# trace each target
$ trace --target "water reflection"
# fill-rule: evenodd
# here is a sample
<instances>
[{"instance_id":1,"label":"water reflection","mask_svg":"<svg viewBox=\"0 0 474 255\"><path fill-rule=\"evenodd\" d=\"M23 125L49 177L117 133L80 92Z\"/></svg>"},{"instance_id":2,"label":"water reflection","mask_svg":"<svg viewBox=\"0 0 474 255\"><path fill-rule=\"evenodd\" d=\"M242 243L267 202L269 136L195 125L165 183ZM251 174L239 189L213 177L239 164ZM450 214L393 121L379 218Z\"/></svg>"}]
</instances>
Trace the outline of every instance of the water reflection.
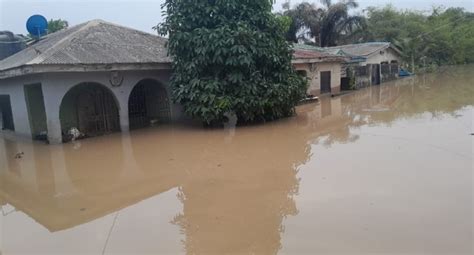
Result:
<instances>
[{"instance_id":1,"label":"water reflection","mask_svg":"<svg viewBox=\"0 0 474 255\"><path fill-rule=\"evenodd\" d=\"M294 199L299 193L300 180L298 174L299 169L313 158L311 145L320 144L330 148L333 144L356 143L360 138L357 129L366 126L389 126L396 120L411 118L428 113L434 118L446 113L451 114L465 106L474 105L473 75L458 68L455 83L450 72L395 81L385 86L372 87L349 95L335 98L323 98L320 103L304 105L298 108L298 116L261 126L250 126L227 130L204 130L185 126L163 127L135 132L131 134L119 134L83 141L79 143L53 146L0 139L0 206L4 207L11 206L32 218L51 232L70 229L103 217L175 188L180 189L177 198L183 205L182 212L167 220L181 230L184 249L188 254L275 254L281 249L286 217L298 216L298 209ZM24 151L24 158L14 160L14 154ZM128 233L132 235L147 233ZM6 222L10 216L4 216Z\"/></svg>"}]
</instances>

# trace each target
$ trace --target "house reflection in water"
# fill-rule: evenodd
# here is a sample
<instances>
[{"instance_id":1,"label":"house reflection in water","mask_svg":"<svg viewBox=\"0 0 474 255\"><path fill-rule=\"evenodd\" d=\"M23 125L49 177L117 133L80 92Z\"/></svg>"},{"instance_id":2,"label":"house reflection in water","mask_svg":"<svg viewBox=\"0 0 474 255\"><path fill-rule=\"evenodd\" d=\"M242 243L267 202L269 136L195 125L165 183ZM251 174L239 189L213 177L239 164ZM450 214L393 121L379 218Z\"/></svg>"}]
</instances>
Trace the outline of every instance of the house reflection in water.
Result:
<instances>
[{"instance_id":1,"label":"house reflection in water","mask_svg":"<svg viewBox=\"0 0 474 255\"><path fill-rule=\"evenodd\" d=\"M427 110L421 106L417 109L410 108L411 112L394 110L394 106L402 108L413 101L413 89L402 80L389 85L364 89L353 94L335 98L323 98L319 104L310 104L299 107L297 116L265 125L241 127L234 132L226 130L206 130L185 126L167 126L86 140L79 143L49 146L36 143L20 142L6 138L0 139L0 206L10 205L23 212L53 233L87 223L123 209L135 206L145 199L157 196L173 189L179 189L177 198L183 205L182 212L166 220L181 228L183 245L188 254L225 254L231 252L260 254L265 253L273 254L280 250L285 218L299 214L294 199L299 190L298 169L312 158L311 145L319 142L329 147L334 143L356 142L359 137L354 131L359 127L376 123L389 123L407 114L421 113ZM17 152L25 152L21 159L14 159ZM147 219L153 224L154 218Z\"/></svg>"}]
</instances>

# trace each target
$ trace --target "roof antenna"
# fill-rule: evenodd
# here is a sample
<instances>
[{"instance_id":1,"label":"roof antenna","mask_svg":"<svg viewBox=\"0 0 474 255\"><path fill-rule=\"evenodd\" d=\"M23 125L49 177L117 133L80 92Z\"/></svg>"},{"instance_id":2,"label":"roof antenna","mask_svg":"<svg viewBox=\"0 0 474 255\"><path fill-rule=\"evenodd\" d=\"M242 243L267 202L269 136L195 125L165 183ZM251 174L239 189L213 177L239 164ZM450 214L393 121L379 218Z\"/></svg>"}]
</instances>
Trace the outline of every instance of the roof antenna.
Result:
<instances>
[{"instance_id":1,"label":"roof antenna","mask_svg":"<svg viewBox=\"0 0 474 255\"><path fill-rule=\"evenodd\" d=\"M26 26L27 30L34 39L38 40L42 37L41 36L45 35L47 31L48 23L45 17L41 15L32 15L27 21Z\"/></svg>"}]
</instances>

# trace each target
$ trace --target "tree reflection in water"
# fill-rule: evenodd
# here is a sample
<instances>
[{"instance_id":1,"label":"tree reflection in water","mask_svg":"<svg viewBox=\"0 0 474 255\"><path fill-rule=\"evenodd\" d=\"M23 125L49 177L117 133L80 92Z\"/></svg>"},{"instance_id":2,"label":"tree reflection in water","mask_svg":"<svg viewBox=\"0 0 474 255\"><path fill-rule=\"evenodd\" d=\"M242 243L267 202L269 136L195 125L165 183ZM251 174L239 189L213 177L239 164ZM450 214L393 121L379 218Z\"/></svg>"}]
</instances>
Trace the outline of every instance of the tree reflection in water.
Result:
<instances>
[{"instance_id":1,"label":"tree reflection in water","mask_svg":"<svg viewBox=\"0 0 474 255\"><path fill-rule=\"evenodd\" d=\"M320 103L300 106L295 117L262 125L239 127L235 130L207 130L186 126L167 126L125 134L119 134L81 141L81 146L70 144L58 146L49 146L12 140L8 138L0 139L0 203L2 207L9 205L29 215L52 232L71 228L102 217L174 188L179 188L178 199L183 203L183 211L170 221L179 227L184 235L183 244L188 254L263 253L275 254L280 250L285 218L299 214L294 198L299 192L299 169L313 158L311 145L320 144L329 147L336 143L353 143L360 139L356 131L363 126L375 125L390 126L394 121L429 114L435 118L446 113L455 116L456 111L473 103L472 73L458 67L457 71L447 71L438 75L419 76L361 90L345 96L333 98L322 98ZM21 161L12 157L21 150L26 154ZM456 74L456 84L449 83Z\"/></svg>"}]
</instances>

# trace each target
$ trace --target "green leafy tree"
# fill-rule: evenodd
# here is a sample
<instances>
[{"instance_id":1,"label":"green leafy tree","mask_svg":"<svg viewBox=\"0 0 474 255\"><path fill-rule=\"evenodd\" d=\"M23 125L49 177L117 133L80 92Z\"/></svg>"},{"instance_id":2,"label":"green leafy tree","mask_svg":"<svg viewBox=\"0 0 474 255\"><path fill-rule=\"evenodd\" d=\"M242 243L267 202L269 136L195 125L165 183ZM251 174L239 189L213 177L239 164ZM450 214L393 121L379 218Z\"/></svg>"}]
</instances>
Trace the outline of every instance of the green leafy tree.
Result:
<instances>
[{"instance_id":1,"label":"green leafy tree","mask_svg":"<svg viewBox=\"0 0 474 255\"><path fill-rule=\"evenodd\" d=\"M439 8L434 8L429 16L422 12L410 10L397 10L393 6L389 5L382 8L378 8L372 7L367 9L367 26L364 32L364 39L367 41L386 41L391 42L402 50L405 62L409 63L412 70L420 67L429 68L433 66L437 66L449 64L461 64L474 62L474 17L473 13L467 12L461 8L451 8L447 9Z\"/></svg>"},{"instance_id":2,"label":"green leafy tree","mask_svg":"<svg viewBox=\"0 0 474 255\"><path fill-rule=\"evenodd\" d=\"M48 33L53 33L58 31L64 29L68 28L69 24L68 21L60 19L55 20L51 19L48 22Z\"/></svg>"},{"instance_id":3,"label":"green leafy tree","mask_svg":"<svg viewBox=\"0 0 474 255\"><path fill-rule=\"evenodd\" d=\"M236 0L232 1L212 0L166 0L163 6L165 10L165 21L156 27L161 34L169 36L168 48L173 60L173 73L170 82L174 101L183 105L187 114L209 125L218 125L226 121L226 115L233 112L241 122L250 122L264 120L272 120L294 114L294 107L305 94L306 84L293 70L291 64L292 54L290 46L283 36L288 26L288 22L271 13L273 0Z\"/></svg>"}]
</instances>

